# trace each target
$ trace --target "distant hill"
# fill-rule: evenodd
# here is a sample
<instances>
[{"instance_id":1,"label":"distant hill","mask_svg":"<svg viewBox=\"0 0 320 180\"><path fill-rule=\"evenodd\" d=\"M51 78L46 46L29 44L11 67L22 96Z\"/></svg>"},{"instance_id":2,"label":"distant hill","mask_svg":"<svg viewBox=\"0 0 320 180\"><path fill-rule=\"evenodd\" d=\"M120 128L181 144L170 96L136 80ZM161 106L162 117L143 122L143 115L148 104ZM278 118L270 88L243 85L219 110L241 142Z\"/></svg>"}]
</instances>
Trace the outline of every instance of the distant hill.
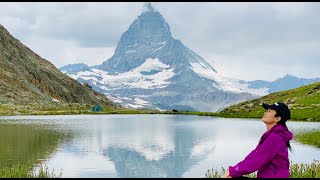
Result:
<instances>
[{"instance_id":1,"label":"distant hill","mask_svg":"<svg viewBox=\"0 0 320 180\"><path fill-rule=\"evenodd\" d=\"M84 86L75 80L64 74L48 61L44 59L27 47L14 37L0 24L0 105L9 104L47 103L69 103L92 104L97 104L107 106L112 106L111 102L104 95L94 91L88 86Z\"/></svg>"},{"instance_id":2,"label":"distant hill","mask_svg":"<svg viewBox=\"0 0 320 180\"><path fill-rule=\"evenodd\" d=\"M293 89L269 94L260 98L243 102L229 107L220 112L220 115L228 117L244 117L261 118L265 111L261 105L263 102L270 103L281 101L287 104L291 111L291 115L292 119L299 120L305 120L320 121L320 82L319 82Z\"/></svg>"},{"instance_id":3,"label":"distant hill","mask_svg":"<svg viewBox=\"0 0 320 180\"><path fill-rule=\"evenodd\" d=\"M316 82L320 82L320 78L301 78L291 75L287 74L283 77L279 78L274 81L266 81L262 80L246 81L229 78L232 81L240 87L245 91L249 93L260 95L266 95L271 93L276 92L297 88L302 86L311 84Z\"/></svg>"},{"instance_id":4,"label":"distant hill","mask_svg":"<svg viewBox=\"0 0 320 180\"><path fill-rule=\"evenodd\" d=\"M81 71L85 71L90 70L89 66L83 63L80 63L76 64L69 64L64 66L58 69L61 71L65 71L68 72L73 73Z\"/></svg>"}]
</instances>

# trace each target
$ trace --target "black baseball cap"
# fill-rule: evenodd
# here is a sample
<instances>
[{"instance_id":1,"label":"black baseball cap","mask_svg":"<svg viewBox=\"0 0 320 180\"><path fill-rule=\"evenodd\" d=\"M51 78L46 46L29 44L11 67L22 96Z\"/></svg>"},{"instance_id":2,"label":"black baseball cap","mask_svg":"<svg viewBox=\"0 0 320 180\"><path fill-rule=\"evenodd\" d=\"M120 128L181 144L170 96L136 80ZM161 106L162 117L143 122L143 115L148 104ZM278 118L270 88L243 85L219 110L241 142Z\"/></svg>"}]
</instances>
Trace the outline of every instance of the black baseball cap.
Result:
<instances>
[{"instance_id":1,"label":"black baseball cap","mask_svg":"<svg viewBox=\"0 0 320 180\"><path fill-rule=\"evenodd\" d=\"M272 109L276 111L277 113L281 118L281 120L285 121L289 119L291 115L290 110L287 105L281 102L277 102L273 104L270 104L262 103L263 108L266 109Z\"/></svg>"}]
</instances>

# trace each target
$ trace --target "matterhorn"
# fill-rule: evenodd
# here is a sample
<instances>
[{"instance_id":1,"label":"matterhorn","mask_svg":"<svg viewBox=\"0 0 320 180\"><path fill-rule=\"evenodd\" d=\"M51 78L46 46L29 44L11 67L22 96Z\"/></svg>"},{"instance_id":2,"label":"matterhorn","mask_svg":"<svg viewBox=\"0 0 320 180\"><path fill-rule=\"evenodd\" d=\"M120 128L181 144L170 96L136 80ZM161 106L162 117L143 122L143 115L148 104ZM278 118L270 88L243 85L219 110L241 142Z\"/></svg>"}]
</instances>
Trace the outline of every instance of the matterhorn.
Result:
<instances>
[{"instance_id":1,"label":"matterhorn","mask_svg":"<svg viewBox=\"0 0 320 180\"><path fill-rule=\"evenodd\" d=\"M142 12L122 35L118 43L113 56L102 63L102 64L90 67L84 64L68 65L59 69L71 77L82 83L86 82L96 90L104 94L110 99L119 104L125 107L132 108L143 108L165 110L204 111L211 112L219 111L226 107L255 97L255 96L242 90L226 78L225 78L205 60L199 55L188 48L179 40L172 37L169 25L164 18L150 3L146 3Z\"/></svg>"}]
</instances>

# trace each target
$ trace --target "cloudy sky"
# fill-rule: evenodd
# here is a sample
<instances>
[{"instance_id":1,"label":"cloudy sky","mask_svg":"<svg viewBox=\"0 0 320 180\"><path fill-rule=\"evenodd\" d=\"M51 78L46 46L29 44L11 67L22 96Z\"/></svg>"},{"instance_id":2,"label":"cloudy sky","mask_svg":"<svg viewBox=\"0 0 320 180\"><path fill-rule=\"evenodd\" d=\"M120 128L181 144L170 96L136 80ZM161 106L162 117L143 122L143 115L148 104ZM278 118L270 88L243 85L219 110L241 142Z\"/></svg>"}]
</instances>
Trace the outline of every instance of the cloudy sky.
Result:
<instances>
[{"instance_id":1,"label":"cloudy sky","mask_svg":"<svg viewBox=\"0 0 320 180\"><path fill-rule=\"evenodd\" d=\"M174 2L154 2L152 6L162 14L170 26L173 37L182 41L185 45L208 61L218 72L225 76L246 80L255 80L259 79L271 81L288 74L307 78L320 77L320 2L301 3L285 2L261 2L257 3L249 2L204 2L192 3L186 2L182 3ZM0 2L0 23L14 36L41 56L53 63L58 68L66 64L79 63L85 63L89 65L97 65L111 57L121 36L142 11L144 2L80 2L76 3L56 2Z\"/></svg>"}]
</instances>

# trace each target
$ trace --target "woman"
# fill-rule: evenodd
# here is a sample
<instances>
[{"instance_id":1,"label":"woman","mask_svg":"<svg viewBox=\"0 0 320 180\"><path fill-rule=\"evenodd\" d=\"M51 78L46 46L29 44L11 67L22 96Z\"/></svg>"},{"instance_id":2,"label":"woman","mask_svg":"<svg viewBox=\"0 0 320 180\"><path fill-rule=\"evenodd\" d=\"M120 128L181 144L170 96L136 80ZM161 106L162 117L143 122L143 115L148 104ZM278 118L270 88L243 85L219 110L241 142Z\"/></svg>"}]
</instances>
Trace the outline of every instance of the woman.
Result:
<instances>
[{"instance_id":1,"label":"woman","mask_svg":"<svg viewBox=\"0 0 320 180\"><path fill-rule=\"evenodd\" d=\"M250 154L245 157L245 159L234 166L229 166L222 178L242 177L243 175L252 173L258 170L257 174L257 178L288 178L290 174L289 168L290 164L288 156L288 147L291 151L291 147L289 142L293 136L286 126L286 122L290 117L290 111L287 105L283 103L279 102L271 105L263 103L262 106L267 110L261 120L266 124L267 131L262 135L258 144L254 150Z\"/></svg>"}]
</instances>

